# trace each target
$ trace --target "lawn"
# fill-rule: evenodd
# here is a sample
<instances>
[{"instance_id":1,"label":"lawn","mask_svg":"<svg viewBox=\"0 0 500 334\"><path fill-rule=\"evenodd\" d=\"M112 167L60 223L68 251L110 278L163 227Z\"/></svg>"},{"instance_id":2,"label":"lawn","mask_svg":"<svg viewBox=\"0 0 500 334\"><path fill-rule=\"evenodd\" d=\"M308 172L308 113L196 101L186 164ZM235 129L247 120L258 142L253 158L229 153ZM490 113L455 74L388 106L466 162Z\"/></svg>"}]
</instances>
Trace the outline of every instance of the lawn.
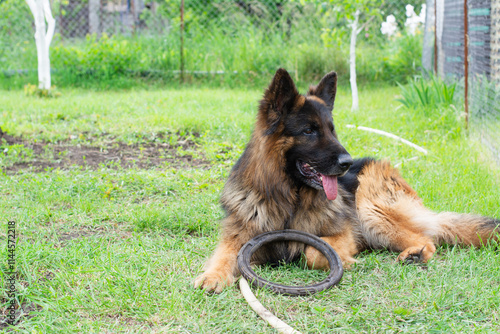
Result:
<instances>
[{"instance_id":1,"label":"lawn","mask_svg":"<svg viewBox=\"0 0 500 334\"><path fill-rule=\"evenodd\" d=\"M76 89L63 89L61 97L54 99L27 98L21 90L0 91L0 125L5 134L0 144L0 157L1 267L0 286L6 286L7 242L7 221L15 221L18 239L16 247L18 320L12 330L22 332L94 332L203 333L276 332L250 309L235 285L216 296L192 289L192 283L217 243L219 222L223 215L218 203L218 197L231 167L242 152L252 130L261 90L181 88L98 92ZM495 246L477 249L444 246L427 265L401 265L394 262L396 255L385 251L363 253L358 256L359 263L346 273L338 287L309 297L284 297L262 289L255 292L260 301L277 316L304 333L414 332L500 332L500 254ZM334 116L340 140L354 157L371 156L390 159L431 209L474 213L500 217L500 171L477 140L464 129L461 113L452 107L429 111L403 109L396 100L400 88L372 86L360 88L360 112L351 113L349 90L341 86L337 99ZM320 281L325 273L304 271L297 265L277 269L261 268L262 275L284 282ZM410 147L390 139L347 127L350 124L377 128L403 137L429 150L427 157ZM5 302L0 310L3 315L7 311ZM0 323L0 330L6 330L5 323Z\"/></svg>"}]
</instances>

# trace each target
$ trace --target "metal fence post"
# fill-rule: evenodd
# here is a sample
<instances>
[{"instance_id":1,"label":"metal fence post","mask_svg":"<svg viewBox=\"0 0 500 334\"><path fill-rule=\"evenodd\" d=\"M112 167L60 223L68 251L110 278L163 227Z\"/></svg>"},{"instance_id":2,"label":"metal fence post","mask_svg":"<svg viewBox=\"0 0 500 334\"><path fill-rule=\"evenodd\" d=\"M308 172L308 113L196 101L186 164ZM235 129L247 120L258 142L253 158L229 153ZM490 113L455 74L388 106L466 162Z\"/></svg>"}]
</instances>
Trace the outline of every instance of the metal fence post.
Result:
<instances>
[{"instance_id":1,"label":"metal fence post","mask_svg":"<svg viewBox=\"0 0 500 334\"><path fill-rule=\"evenodd\" d=\"M184 49L183 51L184 38L183 33L184 35L184 0L181 0L180 11L180 83L182 84L184 81Z\"/></svg>"},{"instance_id":2,"label":"metal fence post","mask_svg":"<svg viewBox=\"0 0 500 334\"><path fill-rule=\"evenodd\" d=\"M468 129L469 117L468 89L468 50L468 43L469 39L468 34L468 11L467 0L464 0L464 100L465 122L465 128Z\"/></svg>"}]
</instances>

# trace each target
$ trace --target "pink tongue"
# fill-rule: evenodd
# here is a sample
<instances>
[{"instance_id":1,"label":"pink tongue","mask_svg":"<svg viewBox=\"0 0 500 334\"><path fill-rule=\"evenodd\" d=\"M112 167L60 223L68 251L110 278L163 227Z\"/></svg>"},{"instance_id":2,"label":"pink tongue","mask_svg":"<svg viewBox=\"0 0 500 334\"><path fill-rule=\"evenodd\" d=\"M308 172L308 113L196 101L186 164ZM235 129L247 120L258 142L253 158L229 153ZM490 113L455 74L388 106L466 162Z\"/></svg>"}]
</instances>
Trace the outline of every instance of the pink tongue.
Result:
<instances>
[{"instance_id":1,"label":"pink tongue","mask_svg":"<svg viewBox=\"0 0 500 334\"><path fill-rule=\"evenodd\" d=\"M328 199L329 200L335 200L337 196L337 176L329 176L321 174L322 178L323 187L325 192Z\"/></svg>"}]
</instances>

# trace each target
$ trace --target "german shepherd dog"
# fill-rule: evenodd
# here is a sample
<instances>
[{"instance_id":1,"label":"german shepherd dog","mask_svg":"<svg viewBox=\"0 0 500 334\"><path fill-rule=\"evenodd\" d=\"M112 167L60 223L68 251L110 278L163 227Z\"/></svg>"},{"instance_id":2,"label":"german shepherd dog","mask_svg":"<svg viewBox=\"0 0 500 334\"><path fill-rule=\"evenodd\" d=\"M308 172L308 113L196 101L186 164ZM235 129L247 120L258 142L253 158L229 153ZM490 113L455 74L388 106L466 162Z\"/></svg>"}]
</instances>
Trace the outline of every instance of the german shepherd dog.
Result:
<instances>
[{"instance_id":1,"label":"german shepherd dog","mask_svg":"<svg viewBox=\"0 0 500 334\"><path fill-rule=\"evenodd\" d=\"M388 162L367 158L353 160L337 138L332 116L336 91L337 76L335 71L325 75L317 86L311 87L306 95L299 94L292 79L286 70L278 69L261 102L253 134L243 154L233 168L220 199L227 216L222 220L222 235L219 245L205 266L205 272L195 280L194 286L218 293L234 282L239 273L237 265L237 255L241 247L252 238L267 231L290 229L302 230L319 236L333 247L346 267L356 261L353 257L362 250L384 248L399 253L398 260L405 262L426 262L433 256L437 245L445 243L480 246L490 238L499 239L500 221L492 218L447 212L435 213L425 207L415 191ZM256 264L293 260L305 254L309 268L328 269L328 263L322 254L312 247L296 242L281 242L265 246L255 253L252 262Z\"/></svg>"}]
</instances>

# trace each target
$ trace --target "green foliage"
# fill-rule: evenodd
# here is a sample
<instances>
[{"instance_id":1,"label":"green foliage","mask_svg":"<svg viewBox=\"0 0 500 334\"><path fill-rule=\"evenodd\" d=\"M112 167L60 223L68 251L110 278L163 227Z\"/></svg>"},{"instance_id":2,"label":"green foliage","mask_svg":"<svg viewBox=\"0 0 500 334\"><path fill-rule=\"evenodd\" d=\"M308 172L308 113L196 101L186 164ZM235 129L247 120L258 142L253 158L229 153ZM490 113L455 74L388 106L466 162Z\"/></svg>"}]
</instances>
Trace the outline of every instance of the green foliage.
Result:
<instances>
[{"instance_id":1,"label":"green foliage","mask_svg":"<svg viewBox=\"0 0 500 334\"><path fill-rule=\"evenodd\" d=\"M336 42L324 47L321 35L302 31L303 35L269 35L256 28L238 32L229 40L222 29L214 29L210 36L198 35L186 40L184 44L186 76L186 83L200 83L205 82L212 86L225 85L261 86L267 82L267 78L279 67L287 68L301 82L307 84L333 69L338 72L341 83L348 83L348 48L343 46L339 47ZM77 86L120 87L136 85L142 81L176 83L180 65L179 42L176 36L169 36L165 39L154 37L141 37L105 36L98 39L94 36L87 37L86 41L69 44L56 40L51 52L51 63L53 70L52 81L60 87L71 85ZM361 83L376 81L395 82L405 82L405 78L417 74L419 70L420 54L401 47L408 44L394 42L372 45L364 35L357 50L358 64L358 77ZM13 80L18 80L20 87L23 81L15 75L0 81L0 85L12 86ZM30 58L36 59L34 41L24 47L30 50ZM212 72L223 71L225 74L197 74L192 71ZM27 64L18 64L22 69L30 66Z\"/></svg>"},{"instance_id":2,"label":"green foliage","mask_svg":"<svg viewBox=\"0 0 500 334\"><path fill-rule=\"evenodd\" d=\"M421 77L418 77L412 80L406 87L400 84L401 94L402 97L396 100L400 102L408 109L422 108L424 110L435 109L441 107L448 107L454 104L454 95L456 87L456 83L452 82L448 83L432 75L429 80Z\"/></svg>"},{"instance_id":3,"label":"green foliage","mask_svg":"<svg viewBox=\"0 0 500 334\"><path fill-rule=\"evenodd\" d=\"M401 82L406 82L420 72L421 68L421 59L423 43L423 36L420 34L412 35L405 33L402 35L389 40L389 41L382 50L383 65L380 76L392 83Z\"/></svg>"},{"instance_id":4,"label":"green foliage","mask_svg":"<svg viewBox=\"0 0 500 334\"><path fill-rule=\"evenodd\" d=\"M380 15L380 11L383 7L385 0L331 0L329 2L341 10L337 10L338 16L345 18L348 20L354 20L354 14L358 9L360 12L360 14L366 17L372 17Z\"/></svg>"},{"instance_id":5,"label":"green foliage","mask_svg":"<svg viewBox=\"0 0 500 334\"><path fill-rule=\"evenodd\" d=\"M26 2L17 0L4 0L0 2L0 42L7 41L17 40L20 38L32 38L34 32L32 28L33 17ZM0 48L1 52L4 48Z\"/></svg>"},{"instance_id":6,"label":"green foliage","mask_svg":"<svg viewBox=\"0 0 500 334\"><path fill-rule=\"evenodd\" d=\"M80 47L72 46L66 47L61 44L54 46L52 53L52 62L54 68L60 68L76 76L77 79L85 80L85 77L91 77L94 79L110 79L124 74L132 68L141 69L141 49L139 45L121 37L110 38L107 34L103 34L98 40L95 35L88 35L85 42Z\"/></svg>"},{"instance_id":7,"label":"green foliage","mask_svg":"<svg viewBox=\"0 0 500 334\"><path fill-rule=\"evenodd\" d=\"M346 84L349 79L349 65L347 61L347 57L344 50L332 48L328 49L318 46L315 47L304 44L298 47L295 51L296 63L299 77L302 81L311 82L319 80L324 74L334 70L338 73L339 83Z\"/></svg>"}]
</instances>

